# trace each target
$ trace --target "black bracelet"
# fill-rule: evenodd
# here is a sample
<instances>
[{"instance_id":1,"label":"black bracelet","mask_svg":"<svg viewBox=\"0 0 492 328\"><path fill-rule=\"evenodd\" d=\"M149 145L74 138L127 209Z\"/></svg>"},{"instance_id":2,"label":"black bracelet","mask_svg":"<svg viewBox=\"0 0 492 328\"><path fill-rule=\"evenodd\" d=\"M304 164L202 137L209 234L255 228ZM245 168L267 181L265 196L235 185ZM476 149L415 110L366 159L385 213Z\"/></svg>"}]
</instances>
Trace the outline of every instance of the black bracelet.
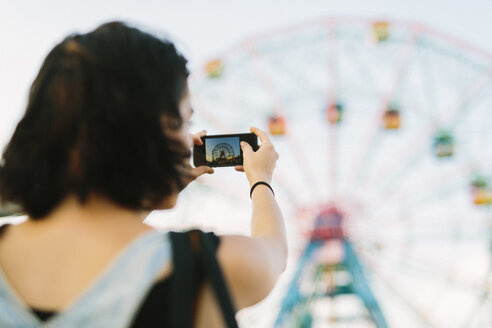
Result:
<instances>
[{"instance_id":1,"label":"black bracelet","mask_svg":"<svg viewBox=\"0 0 492 328\"><path fill-rule=\"evenodd\" d=\"M252 198L252 194L254 189L259 185L264 185L268 187L272 192L275 197L275 194L272 188L268 183L262 181L258 181L260 182L257 182L251 187L250 192L250 198Z\"/></svg>"}]
</instances>

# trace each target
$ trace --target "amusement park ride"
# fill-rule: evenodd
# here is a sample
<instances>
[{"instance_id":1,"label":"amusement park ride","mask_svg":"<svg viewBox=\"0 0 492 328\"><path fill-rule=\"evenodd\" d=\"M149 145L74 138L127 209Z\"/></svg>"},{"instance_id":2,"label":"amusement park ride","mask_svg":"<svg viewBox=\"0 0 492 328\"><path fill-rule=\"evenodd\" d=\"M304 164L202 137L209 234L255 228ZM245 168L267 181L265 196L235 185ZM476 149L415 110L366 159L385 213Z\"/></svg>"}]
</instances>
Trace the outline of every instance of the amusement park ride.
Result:
<instances>
[{"instance_id":1,"label":"amusement park ride","mask_svg":"<svg viewBox=\"0 0 492 328\"><path fill-rule=\"evenodd\" d=\"M309 242L299 260L297 270L286 295L282 302L281 310L274 326L281 327L287 326L302 327L312 327L313 319L309 306L311 301L317 297L327 297L334 298L340 295L352 294L358 297L363 301L370 317L377 327L388 327L377 301L370 287L362 266L350 242L345 236L343 225L343 213L335 207L327 207L321 211L315 220L315 224L309 236ZM307 278L311 281L309 293L305 293L301 288L302 280ZM344 281L336 278L341 276L349 277ZM338 318L330 318L334 321ZM306 278L306 271L309 273Z\"/></svg>"},{"instance_id":2,"label":"amusement park ride","mask_svg":"<svg viewBox=\"0 0 492 328\"><path fill-rule=\"evenodd\" d=\"M204 70L194 75L192 85L199 117L209 126L225 133L255 125L267 128L281 154L276 179L287 213L295 259L277 292L265 303L239 317L243 327L491 327L492 257L489 250L492 243L492 181L489 177L492 160L492 134L490 109L492 105L492 56L459 40L418 24L348 18L327 18L295 26L247 40L230 49L206 65ZM333 308L345 307L347 298L358 300L359 308L352 314L337 313ZM311 218L299 216L303 209L308 209Z\"/></svg>"}]
</instances>

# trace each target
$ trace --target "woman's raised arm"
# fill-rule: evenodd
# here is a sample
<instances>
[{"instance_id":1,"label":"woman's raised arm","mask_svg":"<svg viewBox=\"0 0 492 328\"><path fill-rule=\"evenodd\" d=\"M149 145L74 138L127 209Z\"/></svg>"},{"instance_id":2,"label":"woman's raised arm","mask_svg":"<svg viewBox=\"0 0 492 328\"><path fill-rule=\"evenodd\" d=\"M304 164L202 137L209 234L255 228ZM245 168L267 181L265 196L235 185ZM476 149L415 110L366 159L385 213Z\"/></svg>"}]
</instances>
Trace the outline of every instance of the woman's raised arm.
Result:
<instances>
[{"instance_id":1,"label":"woman's raised arm","mask_svg":"<svg viewBox=\"0 0 492 328\"><path fill-rule=\"evenodd\" d=\"M225 275L234 304L237 310L257 303L266 297L272 290L279 276L285 270L287 254L287 246L284 221L273 192L265 184L258 184L252 194L252 210L251 237L231 235L221 236L221 242L218 252L218 258ZM235 169L239 171L244 171L251 187L257 182L261 181L270 184L277 160L279 156L265 132L256 128L251 128L251 132L255 133L261 140L261 147L255 153L247 143L242 142L241 147L243 151L244 165Z\"/></svg>"}]
</instances>

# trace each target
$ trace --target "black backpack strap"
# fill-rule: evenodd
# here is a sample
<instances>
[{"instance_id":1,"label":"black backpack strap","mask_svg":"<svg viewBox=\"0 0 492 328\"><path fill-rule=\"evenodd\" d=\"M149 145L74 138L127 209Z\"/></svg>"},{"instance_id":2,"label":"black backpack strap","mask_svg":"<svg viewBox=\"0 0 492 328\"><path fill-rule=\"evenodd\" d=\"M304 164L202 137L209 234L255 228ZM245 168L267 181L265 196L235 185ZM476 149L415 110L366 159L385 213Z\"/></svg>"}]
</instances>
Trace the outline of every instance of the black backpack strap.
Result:
<instances>
[{"instance_id":1,"label":"black backpack strap","mask_svg":"<svg viewBox=\"0 0 492 328\"><path fill-rule=\"evenodd\" d=\"M233 304L226 286L225 280L215 255L220 240L212 233L205 233L199 230L192 230L184 233L170 232L173 251L172 297L173 301L172 327L192 327L195 314L194 310L198 289L204 278L208 280L215 294L218 304L221 309L224 320L228 328L238 328L237 324Z\"/></svg>"},{"instance_id":2,"label":"black backpack strap","mask_svg":"<svg viewBox=\"0 0 492 328\"><path fill-rule=\"evenodd\" d=\"M173 271L171 275L171 290L172 302L171 327L176 328L190 328L193 324L193 309L196 298L199 276L197 265L197 259L193 254L190 242L190 238L188 233L170 232L170 237L172 246L173 260Z\"/></svg>"},{"instance_id":3,"label":"black backpack strap","mask_svg":"<svg viewBox=\"0 0 492 328\"><path fill-rule=\"evenodd\" d=\"M235 318L235 313L232 301L226 285L225 280L216 257L216 251L218 244L214 238L216 236L211 233L205 233L198 230L194 230L199 234L200 238L199 257L201 261L202 269L206 277L210 283L214 291L223 315L224 321L229 328L236 328L239 327Z\"/></svg>"}]
</instances>

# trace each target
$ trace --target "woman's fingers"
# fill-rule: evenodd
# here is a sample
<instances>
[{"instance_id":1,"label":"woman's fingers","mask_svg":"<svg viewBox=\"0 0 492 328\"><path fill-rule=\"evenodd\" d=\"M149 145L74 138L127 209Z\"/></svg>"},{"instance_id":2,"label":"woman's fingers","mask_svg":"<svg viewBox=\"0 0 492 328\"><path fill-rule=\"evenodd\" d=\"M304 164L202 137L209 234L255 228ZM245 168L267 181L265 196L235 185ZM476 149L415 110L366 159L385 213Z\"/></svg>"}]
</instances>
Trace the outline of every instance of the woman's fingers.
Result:
<instances>
[{"instance_id":1,"label":"woman's fingers","mask_svg":"<svg viewBox=\"0 0 492 328\"><path fill-rule=\"evenodd\" d=\"M200 146L204 145L203 144L201 137L205 136L207 133L206 129L201 131L195 134L191 134L193 140L193 144Z\"/></svg>"},{"instance_id":2,"label":"woman's fingers","mask_svg":"<svg viewBox=\"0 0 492 328\"><path fill-rule=\"evenodd\" d=\"M235 165L235 170L239 172L244 172L244 167L241 165L237 165L236 167Z\"/></svg>"},{"instance_id":3,"label":"woman's fingers","mask_svg":"<svg viewBox=\"0 0 492 328\"><path fill-rule=\"evenodd\" d=\"M193 140L193 144L196 145L200 146L204 144L203 143L201 139L198 135L194 134L191 134Z\"/></svg>"},{"instance_id":4,"label":"woman's fingers","mask_svg":"<svg viewBox=\"0 0 492 328\"><path fill-rule=\"evenodd\" d=\"M250 130L253 133L258 136L262 144L268 143L269 145L271 142L268 136L264 131L260 129L255 127L251 127Z\"/></svg>"},{"instance_id":5,"label":"woman's fingers","mask_svg":"<svg viewBox=\"0 0 492 328\"><path fill-rule=\"evenodd\" d=\"M241 148L243 152L244 153L242 154L251 152L253 151L251 145L248 145L250 144L244 141L241 141L240 144Z\"/></svg>"},{"instance_id":6,"label":"woman's fingers","mask_svg":"<svg viewBox=\"0 0 492 328\"><path fill-rule=\"evenodd\" d=\"M191 174L193 178L193 180L199 177L204 174L212 174L214 173L214 169L210 167L206 166L198 166L200 167L192 168L191 170Z\"/></svg>"},{"instance_id":7,"label":"woman's fingers","mask_svg":"<svg viewBox=\"0 0 492 328\"><path fill-rule=\"evenodd\" d=\"M185 188L186 188L186 186L199 177L204 174L213 174L214 172L213 168L206 166L200 166L195 168L190 166L189 169L189 176L187 176L185 181L183 181L183 185L181 190Z\"/></svg>"}]
</instances>

